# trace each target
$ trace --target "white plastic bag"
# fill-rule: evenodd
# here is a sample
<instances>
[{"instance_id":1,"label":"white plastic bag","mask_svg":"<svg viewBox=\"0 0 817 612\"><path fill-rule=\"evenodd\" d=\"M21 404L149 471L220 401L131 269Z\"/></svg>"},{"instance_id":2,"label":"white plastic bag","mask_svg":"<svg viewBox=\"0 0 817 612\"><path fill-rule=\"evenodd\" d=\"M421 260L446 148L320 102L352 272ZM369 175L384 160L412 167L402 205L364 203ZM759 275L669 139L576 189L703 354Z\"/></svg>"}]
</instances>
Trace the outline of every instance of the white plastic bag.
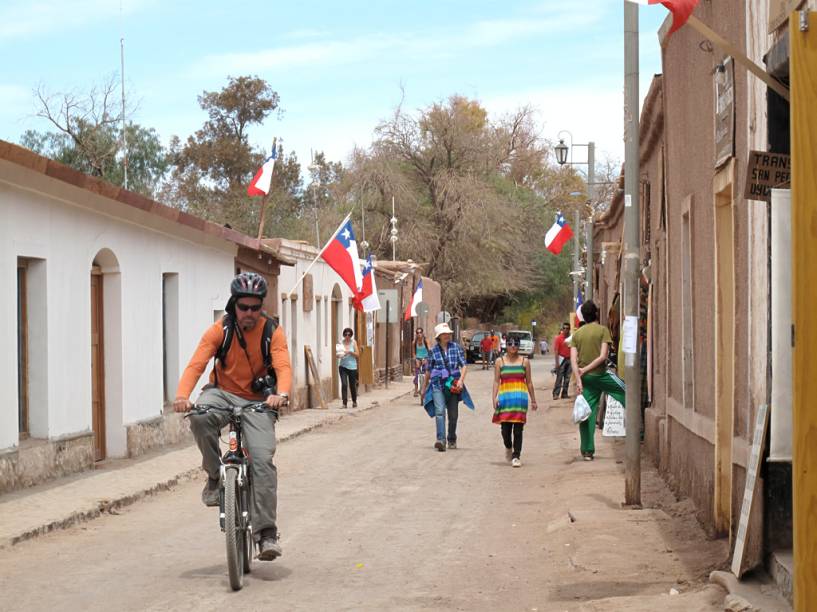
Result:
<instances>
[{"instance_id":1,"label":"white plastic bag","mask_svg":"<svg viewBox=\"0 0 817 612\"><path fill-rule=\"evenodd\" d=\"M623 405L610 395L608 395L606 401L606 406L603 431L603 436L608 437L625 437L626 433L625 410Z\"/></svg>"},{"instance_id":2,"label":"white plastic bag","mask_svg":"<svg viewBox=\"0 0 817 612\"><path fill-rule=\"evenodd\" d=\"M573 419L574 423L578 424L587 420L591 413L591 408L589 404L582 394L579 394L574 402L573 413Z\"/></svg>"}]
</instances>

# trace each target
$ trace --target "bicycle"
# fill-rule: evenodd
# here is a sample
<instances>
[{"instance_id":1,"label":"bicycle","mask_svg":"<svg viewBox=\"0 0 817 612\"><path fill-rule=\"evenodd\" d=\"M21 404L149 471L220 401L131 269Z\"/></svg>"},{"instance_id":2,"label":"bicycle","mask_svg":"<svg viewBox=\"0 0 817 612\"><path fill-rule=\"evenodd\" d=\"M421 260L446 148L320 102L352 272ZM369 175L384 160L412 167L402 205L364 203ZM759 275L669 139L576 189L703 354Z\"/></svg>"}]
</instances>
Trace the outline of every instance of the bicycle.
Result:
<instances>
[{"instance_id":1,"label":"bicycle","mask_svg":"<svg viewBox=\"0 0 817 612\"><path fill-rule=\"evenodd\" d=\"M233 406L230 414L228 448L221 459L219 494L219 521L221 529L225 534L228 574L231 588L236 591L243 587L243 576L250 573L255 544L252 529L252 486L249 454L243 445L241 425L243 412L250 411L262 413L272 412L278 421L278 410L269 407L264 401L244 406ZM213 410L230 410L219 406L202 404L194 406L189 414L201 415Z\"/></svg>"}]
</instances>

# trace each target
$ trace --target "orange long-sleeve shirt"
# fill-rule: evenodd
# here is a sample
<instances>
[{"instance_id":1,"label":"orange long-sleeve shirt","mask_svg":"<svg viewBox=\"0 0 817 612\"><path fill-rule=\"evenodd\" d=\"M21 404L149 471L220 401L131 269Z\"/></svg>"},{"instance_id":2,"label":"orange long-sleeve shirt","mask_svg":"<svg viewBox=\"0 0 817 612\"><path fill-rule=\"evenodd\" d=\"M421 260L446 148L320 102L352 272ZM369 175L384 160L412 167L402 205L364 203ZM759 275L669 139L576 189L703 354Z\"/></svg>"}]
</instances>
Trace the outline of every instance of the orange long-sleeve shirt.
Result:
<instances>
[{"instance_id":1,"label":"orange long-sleeve shirt","mask_svg":"<svg viewBox=\"0 0 817 612\"><path fill-rule=\"evenodd\" d=\"M262 316L254 329L244 333L247 355L241 347L238 339L235 335L226 357L226 367L222 367L221 362L217 363L219 388L249 400L259 400L263 398L251 390L251 381L265 374L261 342L265 320ZM201 339L195 352L182 375L177 388L176 397L188 399L209 361L215 356L222 343L224 333L221 321L217 321L214 325L206 330ZM277 377L277 393L291 393L292 373L285 333L280 326L275 329L271 339L270 352L273 367ZM211 371L210 382L215 383L215 377Z\"/></svg>"}]
</instances>

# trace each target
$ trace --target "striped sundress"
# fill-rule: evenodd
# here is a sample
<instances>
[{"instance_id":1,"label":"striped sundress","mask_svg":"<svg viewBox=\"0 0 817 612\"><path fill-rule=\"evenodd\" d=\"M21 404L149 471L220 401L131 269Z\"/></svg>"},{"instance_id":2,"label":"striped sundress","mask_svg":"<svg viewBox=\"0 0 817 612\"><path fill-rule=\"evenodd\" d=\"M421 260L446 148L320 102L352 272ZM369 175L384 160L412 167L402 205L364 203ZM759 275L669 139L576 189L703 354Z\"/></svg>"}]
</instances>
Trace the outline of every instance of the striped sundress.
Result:
<instances>
[{"instance_id":1,"label":"striped sundress","mask_svg":"<svg viewBox=\"0 0 817 612\"><path fill-rule=\"evenodd\" d=\"M500 379L497 400L497 405L492 419L493 423L525 423L528 406L528 394L524 361L513 365L507 364L503 361L500 370Z\"/></svg>"}]
</instances>

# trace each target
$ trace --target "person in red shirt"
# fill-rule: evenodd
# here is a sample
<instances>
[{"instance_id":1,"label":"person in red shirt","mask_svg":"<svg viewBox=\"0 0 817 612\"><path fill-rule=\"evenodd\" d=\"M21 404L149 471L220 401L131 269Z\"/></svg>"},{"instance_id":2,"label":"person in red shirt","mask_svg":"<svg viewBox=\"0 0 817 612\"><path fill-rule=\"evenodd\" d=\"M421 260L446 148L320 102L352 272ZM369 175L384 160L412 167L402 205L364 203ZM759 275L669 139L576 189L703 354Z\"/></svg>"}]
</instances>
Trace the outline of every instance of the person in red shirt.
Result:
<instances>
[{"instance_id":1,"label":"person in red shirt","mask_svg":"<svg viewBox=\"0 0 817 612\"><path fill-rule=\"evenodd\" d=\"M231 297L226 308L228 316L218 321L206 330L178 385L174 407L176 412L188 412L192 407L189 397L210 360L216 356L225 338L227 321L233 328L231 342L223 359L216 360L209 380L196 402L218 408L202 414L191 414L190 426L203 458L203 467L209 477L202 493L202 501L207 506L219 506L220 465L219 433L228 422L233 406L245 406L263 401L272 409L285 405L291 388L292 374L285 334L281 326L275 326L270 341L269 355L276 380L274 388L257 389L253 382L271 374L264 362L262 343L267 316L261 309L267 293L267 281L256 273L241 273L231 283ZM243 413L244 441L251 457L253 520L253 531L258 536L259 560L272 560L282 554L277 531L277 469L273 462L276 445L275 427L276 411Z\"/></svg>"},{"instance_id":2,"label":"person in red shirt","mask_svg":"<svg viewBox=\"0 0 817 612\"><path fill-rule=\"evenodd\" d=\"M553 399L564 399L568 398L568 388L572 372L571 365L571 352L566 340L570 333L570 327L569 323L563 323L560 333L555 336L552 344L555 362L555 367L553 371L556 375L556 379L553 391Z\"/></svg>"},{"instance_id":3,"label":"person in red shirt","mask_svg":"<svg viewBox=\"0 0 817 612\"><path fill-rule=\"evenodd\" d=\"M493 341L492 334L486 334L482 339L480 343L481 355L482 355L483 369L488 369L493 360L492 355L494 342Z\"/></svg>"}]
</instances>

